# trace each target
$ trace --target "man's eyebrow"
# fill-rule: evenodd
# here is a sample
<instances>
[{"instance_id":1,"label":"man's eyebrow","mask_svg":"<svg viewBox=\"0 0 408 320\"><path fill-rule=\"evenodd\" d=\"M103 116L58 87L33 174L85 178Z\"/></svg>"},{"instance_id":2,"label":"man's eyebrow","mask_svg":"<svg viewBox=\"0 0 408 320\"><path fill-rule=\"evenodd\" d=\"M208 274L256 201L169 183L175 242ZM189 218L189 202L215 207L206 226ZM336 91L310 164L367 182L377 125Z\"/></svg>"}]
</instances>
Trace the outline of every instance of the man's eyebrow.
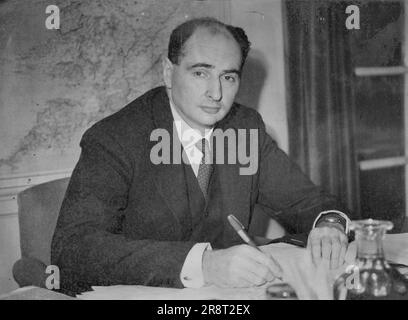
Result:
<instances>
[{"instance_id":1,"label":"man's eyebrow","mask_svg":"<svg viewBox=\"0 0 408 320\"><path fill-rule=\"evenodd\" d=\"M204 63L197 63L195 64L194 64L188 67L187 69L191 70L192 69L202 67L202 68L213 69L216 67L210 64Z\"/></svg>"},{"instance_id":2,"label":"man's eyebrow","mask_svg":"<svg viewBox=\"0 0 408 320\"><path fill-rule=\"evenodd\" d=\"M225 74L232 73L236 73L237 75L241 75L241 71L237 69L226 69L228 70L224 70L223 73Z\"/></svg>"},{"instance_id":3,"label":"man's eyebrow","mask_svg":"<svg viewBox=\"0 0 408 320\"><path fill-rule=\"evenodd\" d=\"M189 70L196 68L202 67L203 68L209 69L213 69L216 67L210 64L204 63L197 63L192 65L187 68ZM222 74L235 73L238 75L241 75L241 71L237 69L234 68L232 69L223 70Z\"/></svg>"}]
</instances>

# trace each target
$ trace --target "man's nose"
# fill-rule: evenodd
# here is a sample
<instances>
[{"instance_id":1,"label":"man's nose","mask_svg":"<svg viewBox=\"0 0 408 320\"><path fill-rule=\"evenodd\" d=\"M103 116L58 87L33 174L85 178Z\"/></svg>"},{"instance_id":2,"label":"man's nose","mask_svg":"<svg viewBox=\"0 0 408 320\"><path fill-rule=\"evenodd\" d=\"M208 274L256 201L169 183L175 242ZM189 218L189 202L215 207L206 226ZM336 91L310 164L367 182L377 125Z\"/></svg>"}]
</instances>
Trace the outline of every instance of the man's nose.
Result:
<instances>
[{"instance_id":1,"label":"man's nose","mask_svg":"<svg viewBox=\"0 0 408 320\"><path fill-rule=\"evenodd\" d=\"M221 83L219 79L215 79L211 81L210 81L208 89L207 94L208 97L215 101L221 101L222 97L222 88Z\"/></svg>"}]
</instances>

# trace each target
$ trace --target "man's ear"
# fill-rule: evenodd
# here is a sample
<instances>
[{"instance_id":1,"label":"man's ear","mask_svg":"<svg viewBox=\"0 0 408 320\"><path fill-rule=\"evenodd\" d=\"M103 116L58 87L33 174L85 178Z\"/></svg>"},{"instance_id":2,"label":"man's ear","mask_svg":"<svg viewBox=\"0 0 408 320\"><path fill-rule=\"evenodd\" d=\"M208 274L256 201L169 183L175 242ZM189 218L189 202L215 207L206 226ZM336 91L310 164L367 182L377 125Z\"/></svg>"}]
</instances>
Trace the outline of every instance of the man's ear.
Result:
<instances>
[{"instance_id":1,"label":"man's ear","mask_svg":"<svg viewBox=\"0 0 408 320\"><path fill-rule=\"evenodd\" d=\"M170 89L171 89L172 85L172 75L174 66L173 65L171 61L165 56L163 56L162 59L163 76L164 82L167 88Z\"/></svg>"}]
</instances>

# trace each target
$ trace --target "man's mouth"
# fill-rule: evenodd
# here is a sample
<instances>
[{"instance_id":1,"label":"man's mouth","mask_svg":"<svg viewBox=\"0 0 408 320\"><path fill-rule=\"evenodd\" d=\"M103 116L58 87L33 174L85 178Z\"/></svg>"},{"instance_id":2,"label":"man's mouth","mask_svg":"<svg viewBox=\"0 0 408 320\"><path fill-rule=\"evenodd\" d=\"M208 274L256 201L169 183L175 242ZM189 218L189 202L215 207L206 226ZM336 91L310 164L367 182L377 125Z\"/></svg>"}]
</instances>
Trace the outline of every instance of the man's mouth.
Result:
<instances>
[{"instance_id":1,"label":"man's mouth","mask_svg":"<svg viewBox=\"0 0 408 320\"><path fill-rule=\"evenodd\" d=\"M219 107L213 107L201 106L201 109L205 112L210 114L214 114L218 113L221 108Z\"/></svg>"}]
</instances>

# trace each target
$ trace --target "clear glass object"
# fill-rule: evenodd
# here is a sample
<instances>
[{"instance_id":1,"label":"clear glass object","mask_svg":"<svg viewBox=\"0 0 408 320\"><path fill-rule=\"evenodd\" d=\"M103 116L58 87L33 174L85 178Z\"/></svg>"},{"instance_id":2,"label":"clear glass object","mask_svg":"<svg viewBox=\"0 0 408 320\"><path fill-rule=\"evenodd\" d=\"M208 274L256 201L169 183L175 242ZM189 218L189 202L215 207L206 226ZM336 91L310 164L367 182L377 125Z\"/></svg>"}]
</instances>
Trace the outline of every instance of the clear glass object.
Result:
<instances>
[{"instance_id":1,"label":"clear glass object","mask_svg":"<svg viewBox=\"0 0 408 320\"><path fill-rule=\"evenodd\" d=\"M297 300L297 296L294 290L289 284L285 283L280 283L278 284L274 284L267 287L266 292L266 298L272 300Z\"/></svg>"},{"instance_id":2,"label":"clear glass object","mask_svg":"<svg viewBox=\"0 0 408 320\"><path fill-rule=\"evenodd\" d=\"M394 267L389 264L385 258L383 247L383 240L385 233L393 228L393 224L387 221L368 219L364 220L353 221L350 226L351 230L354 230L357 247L357 252L355 264L347 268L345 272L335 281L333 289L334 299L341 300L408 300L408 280Z\"/></svg>"}]
</instances>

